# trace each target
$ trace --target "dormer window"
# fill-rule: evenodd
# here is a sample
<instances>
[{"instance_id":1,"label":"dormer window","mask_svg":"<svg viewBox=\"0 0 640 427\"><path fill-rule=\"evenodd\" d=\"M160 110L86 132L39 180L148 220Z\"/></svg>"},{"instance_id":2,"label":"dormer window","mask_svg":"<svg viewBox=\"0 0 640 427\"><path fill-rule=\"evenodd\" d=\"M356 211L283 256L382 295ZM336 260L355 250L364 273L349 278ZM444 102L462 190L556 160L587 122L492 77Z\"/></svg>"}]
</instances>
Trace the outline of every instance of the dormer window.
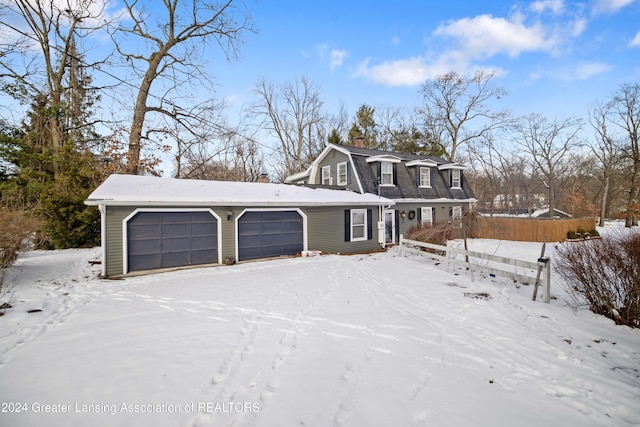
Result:
<instances>
[{"instance_id":1,"label":"dormer window","mask_svg":"<svg viewBox=\"0 0 640 427\"><path fill-rule=\"evenodd\" d=\"M460 169L452 169L450 170L451 176L451 188L461 188L461 173Z\"/></svg>"},{"instance_id":2,"label":"dormer window","mask_svg":"<svg viewBox=\"0 0 640 427\"><path fill-rule=\"evenodd\" d=\"M396 183L395 168L395 164L400 163L401 159L392 155L382 155L378 156L367 157L366 162L372 164L374 173L376 173L376 167L377 171L376 177L381 186L394 186Z\"/></svg>"},{"instance_id":3,"label":"dormer window","mask_svg":"<svg viewBox=\"0 0 640 427\"><path fill-rule=\"evenodd\" d=\"M392 185L394 184L393 173L393 164L389 162L381 162L381 166L380 170L381 172L380 181L381 185Z\"/></svg>"},{"instance_id":4,"label":"dormer window","mask_svg":"<svg viewBox=\"0 0 640 427\"><path fill-rule=\"evenodd\" d=\"M430 188L431 186L431 169L430 167L426 167L420 166L422 167L418 167L419 175L418 173L418 178L419 180L418 185L421 187L426 187Z\"/></svg>"}]
</instances>

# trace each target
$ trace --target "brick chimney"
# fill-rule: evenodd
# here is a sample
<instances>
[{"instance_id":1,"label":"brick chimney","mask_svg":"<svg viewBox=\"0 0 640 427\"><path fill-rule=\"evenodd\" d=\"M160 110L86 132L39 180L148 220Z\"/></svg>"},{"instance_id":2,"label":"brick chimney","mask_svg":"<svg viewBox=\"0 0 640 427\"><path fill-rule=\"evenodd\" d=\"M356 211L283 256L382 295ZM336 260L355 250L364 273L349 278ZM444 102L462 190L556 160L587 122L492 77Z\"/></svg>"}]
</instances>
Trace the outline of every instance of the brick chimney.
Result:
<instances>
[{"instance_id":1,"label":"brick chimney","mask_svg":"<svg viewBox=\"0 0 640 427\"><path fill-rule=\"evenodd\" d=\"M262 173L264 174L261 174L258 180L258 182L263 183L268 183L271 181L266 173Z\"/></svg>"},{"instance_id":2,"label":"brick chimney","mask_svg":"<svg viewBox=\"0 0 640 427\"><path fill-rule=\"evenodd\" d=\"M355 137L353 141L353 146L357 148L364 148L364 141L362 137Z\"/></svg>"}]
</instances>

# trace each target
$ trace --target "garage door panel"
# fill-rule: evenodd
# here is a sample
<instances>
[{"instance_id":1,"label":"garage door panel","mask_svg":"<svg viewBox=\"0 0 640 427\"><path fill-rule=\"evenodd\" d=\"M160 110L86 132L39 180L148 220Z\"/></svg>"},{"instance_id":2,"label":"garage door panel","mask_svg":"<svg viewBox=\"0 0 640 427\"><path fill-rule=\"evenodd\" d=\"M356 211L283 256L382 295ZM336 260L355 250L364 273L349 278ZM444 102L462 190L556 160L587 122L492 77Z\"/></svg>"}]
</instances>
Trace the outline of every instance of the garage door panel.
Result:
<instances>
[{"instance_id":1,"label":"garage door panel","mask_svg":"<svg viewBox=\"0 0 640 427\"><path fill-rule=\"evenodd\" d=\"M129 245L129 251L136 254L148 254L159 253L161 248L160 240L156 239L145 239L141 240L130 240Z\"/></svg>"},{"instance_id":2,"label":"garage door panel","mask_svg":"<svg viewBox=\"0 0 640 427\"><path fill-rule=\"evenodd\" d=\"M253 211L244 213L238 220L238 256L240 260L274 257L299 253L303 250L303 219L298 211Z\"/></svg>"},{"instance_id":3,"label":"garage door panel","mask_svg":"<svg viewBox=\"0 0 640 427\"><path fill-rule=\"evenodd\" d=\"M127 229L128 233L127 243L129 271L151 270L152 269L214 263L218 261L218 246L217 219L208 211L198 211L194 212L139 212L128 221Z\"/></svg>"},{"instance_id":4,"label":"garage door panel","mask_svg":"<svg viewBox=\"0 0 640 427\"><path fill-rule=\"evenodd\" d=\"M181 237L185 237L189 238L192 232L191 225L187 223L185 224L163 224L162 233L162 237L165 238Z\"/></svg>"},{"instance_id":5,"label":"garage door panel","mask_svg":"<svg viewBox=\"0 0 640 427\"><path fill-rule=\"evenodd\" d=\"M192 236L215 236L217 233L217 229L215 223L197 223L193 222L191 229Z\"/></svg>"}]
</instances>

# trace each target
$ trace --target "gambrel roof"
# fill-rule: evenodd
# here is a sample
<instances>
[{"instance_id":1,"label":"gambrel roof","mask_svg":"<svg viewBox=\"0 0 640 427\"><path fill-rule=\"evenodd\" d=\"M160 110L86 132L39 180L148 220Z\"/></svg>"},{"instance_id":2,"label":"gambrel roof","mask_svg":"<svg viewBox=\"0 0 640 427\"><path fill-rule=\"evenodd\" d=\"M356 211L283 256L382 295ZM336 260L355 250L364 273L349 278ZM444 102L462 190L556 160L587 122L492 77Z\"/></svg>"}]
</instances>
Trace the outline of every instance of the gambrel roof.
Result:
<instances>
[{"instance_id":1,"label":"gambrel roof","mask_svg":"<svg viewBox=\"0 0 640 427\"><path fill-rule=\"evenodd\" d=\"M318 172L318 166L331 151L336 150L348 156L351 166L355 172L358 186L361 193L379 194L380 196L398 201L421 200L427 199L434 200L444 200L475 201L475 196L466 179L461 179L461 188L451 188L448 172L443 172L450 169L465 170L464 165L435 156L425 156L408 153L393 152L343 145L329 144L306 171L288 177L286 181L290 183L306 180L308 184L319 184L313 181ZM395 185L378 185L379 176L376 172L375 163L385 161L393 163ZM431 187L422 187L417 184L416 177L417 167L431 167L436 173L431 173Z\"/></svg>"}]
</instances>

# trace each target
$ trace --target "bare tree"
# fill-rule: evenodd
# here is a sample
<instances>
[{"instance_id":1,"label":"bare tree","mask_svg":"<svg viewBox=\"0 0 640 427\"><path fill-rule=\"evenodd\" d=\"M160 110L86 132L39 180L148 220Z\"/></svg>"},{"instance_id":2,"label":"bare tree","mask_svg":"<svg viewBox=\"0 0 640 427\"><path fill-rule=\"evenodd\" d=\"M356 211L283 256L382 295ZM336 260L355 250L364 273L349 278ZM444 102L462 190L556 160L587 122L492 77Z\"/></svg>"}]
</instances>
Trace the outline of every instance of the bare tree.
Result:
<instances>
[{"instance_id":1,"label":"bare tree","mask_svg":"<svg viewBox=\"0 0 640 427\"><path fill-rule=\"evenodd\" d=\"M522 118L515 123L515 142L529 157L533 170L539 175L548 191L549 212L552 216L556 205L556 197L561 179L571 165L566 156L579 145L578 134L582 126L581 120L577 118L569 118L550 121L544 117L537 114L532 114Z\"/></svg>"},{"instance_id":2,"label":"bare tree","mask_svg":"<svg viewBox=\"0 0 640 427\"><path fill-rule=\"evenodd\" d=\"M471 77L464 77L453 71L427 81L421 86L419 92L422 96L423 102L419 110L423 118L425 129L445 147L445 155L452 161L457 159L459 149L467 144L472 140L481 136L489 131L505 124L509 116L507 111L492 111L488 104L491 100L498 99L506 95L506 91L494 83L495 74L484 71L478 71ZM472 123L478 124L478 129L470 129Z\"/></svg>"},{"instance_id":3,"label":"bare tree","mask_svg":"<svg viewBox=\"0 0 640 427\"><path fill-rule=\"evenodd\" d=\"M0 55L0 76L6 83L2 85L4 90L26 103L37 98L44 100L45 108L49 109L46 126L49 137L46 142L52 153L54 178L60 174L60 167L57 154L64 144L68 114L72 109L66 108L69 100L64 98L69 89L65 83L65 79L69 79L69 72L77 72L80 61L79 40L85 38L105 25L104 19L99 23L103 15L104 3L88 0L64 1L46 0L15 0L7 2L3 0L0 5L5 13L18 18L17 22L9 19L0 21L0 25L5 29L11 40ZM80 64L86 67L96 64Z\"/></svg>"},{"instance_id":4,"label":"bare tree","mask_svg":"<svg viewBox=\"0 0 640 427\"><path fill-rule=\"evenodd\" d=\"M612 107L612 103L595 103L589 111L589 121L594 131L594 140L590 147L593 154L598 160L600 165L600 175L599 179L602 185L600 201L600 214L599 225L604 226L612 178L617 164L620 158L619 137L609 126L611 117Z\"/></svg>"},{"instance_id":5,"label":"bare tree","mask_svg":"<svg viewBox=\"0 0 640 427\"><path fill-rule=\"evenodd\" d=\"M131 124L127 155L127 173L138 174L140 165L140 154L143 146L145 122L148 113L158 113L173 118L187 110L180 107L178 99L191 87L207 87L208 77L204 72L201 58L206 56L203 49L211 45L219 47L228 59L237 57L241 37L245 31L252 31L249 14L245 11L237 9L233 0L216 1L192 0L164 0L154 3L153 13L147 10L152 2L140 0L124 0L128 19L112 33L117 52L133 69L139 79Z\"/></svg>"},{"instance_id":6,"label":"bare tree","mask_svg":"<svg viewBox=\"0 0 640 427\"><path fill-rule=\"evenodd\" d=\"M614 95L611 101L611 106L613 115L612 122L620 128L625 134L626 140L622 148L625 154L632 164L632 171L630 179L625 224L626 228L638 224L638 213L640 210L640 205L638 200L640 195L640 84L635 84L622 84Z\"/></svg>"},{"instance_id":7,"label":"bare tree","mask_svg":"<svg viewBox=\"0 0 640 427\"><path fill-rule=\"evenodd\" d=\"M320 88L312 81L304 77L300 77L291 82L287 82L276 88L273 84L263 79L256 86L254 92L260 98L251 109L256 116L263 118L263 126L279 140L283 165L283 170L279 171L280 178L302 171L309 165L325 146L328 134L324 134L328 118L322 110L324 103L320 95Z\"/></svg>"}]
</instances>

